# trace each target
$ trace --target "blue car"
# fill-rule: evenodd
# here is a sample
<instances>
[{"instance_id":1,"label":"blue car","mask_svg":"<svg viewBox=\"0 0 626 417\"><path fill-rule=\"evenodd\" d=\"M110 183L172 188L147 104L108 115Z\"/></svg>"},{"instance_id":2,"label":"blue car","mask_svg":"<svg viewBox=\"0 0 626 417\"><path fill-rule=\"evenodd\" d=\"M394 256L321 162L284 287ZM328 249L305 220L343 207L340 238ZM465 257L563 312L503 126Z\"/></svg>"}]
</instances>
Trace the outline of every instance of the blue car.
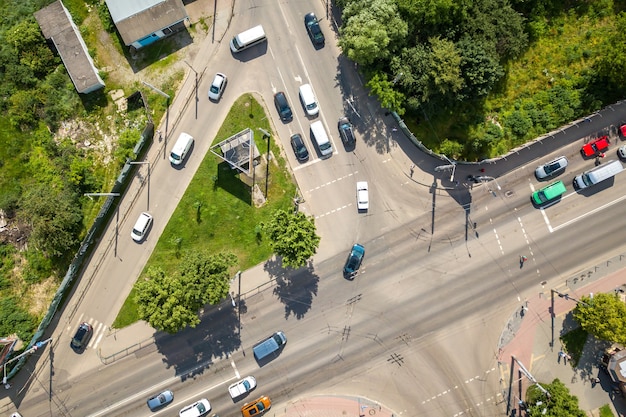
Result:
<instances>
[{"instance_id":1,"label":"blue car","mask_svg":"<svg viewBox=\"0 0 626 417\"><path fill-rule=\"evenodd\" d=\"M365 252L365 250L363 246L357 243L358 244L354 244L347 259L343 270L344 276L348 279L353 279L361 265Z\"/></svg>"},{"instance_id":2,"label":"blue car","mask_svg":"<svg viewBox=\"0 0 626 417\"><path fill-rule=\"evenodd\" d=\"M173 392L169 390L165 390L159 394L152 397L147 400L147 405L151 411L155 411L169 404L173 401L174 397Z\"/></svg>"}]
</instances>

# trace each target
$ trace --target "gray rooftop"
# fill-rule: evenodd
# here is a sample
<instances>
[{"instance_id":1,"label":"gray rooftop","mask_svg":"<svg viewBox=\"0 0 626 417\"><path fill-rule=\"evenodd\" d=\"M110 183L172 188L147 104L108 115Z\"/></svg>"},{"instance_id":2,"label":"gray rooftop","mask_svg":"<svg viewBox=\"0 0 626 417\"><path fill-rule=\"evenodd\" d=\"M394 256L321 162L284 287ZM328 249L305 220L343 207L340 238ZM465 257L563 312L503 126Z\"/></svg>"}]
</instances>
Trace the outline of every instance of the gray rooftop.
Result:
<instances>
[{"instance_id":1,"label":"gray rooftop","mask_svg":"<svg viewBox=\"0 0 626 417\"><path fill-rule=\"evenodd\" d=\"M69 13L60 0L34 13L36 19L45 38L52 41L56 48L76 89L80 93L88 93L105 86L104 82L100 77L90 56L86 45L78 29L74 23Z\"/></svg>"}]
</instances>

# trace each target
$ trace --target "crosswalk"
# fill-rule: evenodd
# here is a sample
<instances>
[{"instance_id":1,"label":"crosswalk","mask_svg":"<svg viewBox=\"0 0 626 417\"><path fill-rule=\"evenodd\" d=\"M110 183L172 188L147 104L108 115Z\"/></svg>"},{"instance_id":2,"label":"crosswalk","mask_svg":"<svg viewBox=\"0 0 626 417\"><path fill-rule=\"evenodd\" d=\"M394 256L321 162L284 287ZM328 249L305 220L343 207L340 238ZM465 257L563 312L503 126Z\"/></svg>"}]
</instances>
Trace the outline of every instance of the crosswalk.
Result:
<instances>
[{"instance_id":1,"label":"crosswalk","mask_svg":"<svg viewBox=\"0 0 626 417\"><path fill-rule=\"evenodd\" d=\"M66 327L66 333L71 340L75 333L81 323L86 322L90 324L93 329L93 333L87 346L87 349L96 349L108 330L108 326L92 318L85 318L83 313L72 325Z\"/></svg>"}]
</instances>

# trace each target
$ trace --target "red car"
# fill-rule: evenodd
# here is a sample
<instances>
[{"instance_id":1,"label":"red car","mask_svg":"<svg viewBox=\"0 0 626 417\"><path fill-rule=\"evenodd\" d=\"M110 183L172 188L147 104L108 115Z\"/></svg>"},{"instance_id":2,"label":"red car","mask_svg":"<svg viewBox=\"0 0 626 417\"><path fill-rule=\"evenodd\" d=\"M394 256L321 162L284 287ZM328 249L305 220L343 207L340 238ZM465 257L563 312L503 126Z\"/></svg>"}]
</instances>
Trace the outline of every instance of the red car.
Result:
<instances>
[{"instance_id":1,"label":"red car","mask_svg":"<svg viewBox=\"0 0 626 417\"><path fill-rule=\"evenodd\" d=\"M622 125L620 127L621 134L623 138L626 138L626 124Z\"/></svg>"},{"instance_id":2,"label":"red car","mask_svg":"<svg viewBox=\"0 0 626 417\"><path fill-rule=\"evenodd\" d=\"M601 153L608 149L610 144L608 136L603 136L593 141L588 143L583 146L581 150L581 154L585 157L590 157Z\"/></svg>"}]
</instances>

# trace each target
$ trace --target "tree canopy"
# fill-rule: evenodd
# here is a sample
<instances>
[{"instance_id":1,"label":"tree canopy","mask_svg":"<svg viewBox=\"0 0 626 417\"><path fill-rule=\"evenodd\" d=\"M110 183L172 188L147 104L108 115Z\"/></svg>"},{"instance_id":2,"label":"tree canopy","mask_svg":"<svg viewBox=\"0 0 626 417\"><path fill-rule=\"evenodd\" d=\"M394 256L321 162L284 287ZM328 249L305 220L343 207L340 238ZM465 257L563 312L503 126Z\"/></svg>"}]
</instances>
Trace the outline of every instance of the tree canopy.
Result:
<instances>
[{"instance_id":1,"label":"tree canopy","mask_svg":"<svg viewBox=\"0 0 626 417\"><path fill-rule=\"evenodd\" d=\"M281 210L276 210L271 221L263 226L264 231L268 234L274 253L282 258L282 264L287 267L296 268L304 266L309 259L315 254L320 242L320 238L316 233L316 229L313 217L308 217L304 214L300 212L292 213Z\"/></svg>"},{"instance_id":2,"label":"tree canopy","mask_svg":"<svg viewBox=\"0 0 626 417\"><path fill-rule=\"evenodd\" d=\"M155 328L173 334L187 327L194 327L201 322L197 312L206 304L217 304L227 296L230 277L228 273L230 267L234 265L236 261L235 255L227 253L210 254L193 252L185 255L180 265L180 270L178 274L168 275L160 268L149 268L146 277L138 281L135 287L136 291L135 299L137 303L140 318L146 321Z\"/></svg>"},{"instance_id":3,"label":"tree canopy","mask_svg":"<svg viewBox=\"0 0 626 417\"><path fill-rule=\"evenodd\" d=\"M555 379L549 384L540 384L549 394L549 399L544 392L534 385L528 388L526 396L528 408L527 414L531 417L585 417L586 413L579 408L578 398L572 395L569 390L559 379Z\"/></svg>"},{"instance_id":4,"label":"tree canopy","mask_svg":"<svg viewBox=\"0 0 626 417\"><path fill-rule=\"evenodd\" d=\"M585 331L592 334L598 339L625 344L626 340L626 306L615 293L599 293L593 295L593 298L586 296L582 297L573 312L573 316Z\"/></svg>"}]
</instances>

